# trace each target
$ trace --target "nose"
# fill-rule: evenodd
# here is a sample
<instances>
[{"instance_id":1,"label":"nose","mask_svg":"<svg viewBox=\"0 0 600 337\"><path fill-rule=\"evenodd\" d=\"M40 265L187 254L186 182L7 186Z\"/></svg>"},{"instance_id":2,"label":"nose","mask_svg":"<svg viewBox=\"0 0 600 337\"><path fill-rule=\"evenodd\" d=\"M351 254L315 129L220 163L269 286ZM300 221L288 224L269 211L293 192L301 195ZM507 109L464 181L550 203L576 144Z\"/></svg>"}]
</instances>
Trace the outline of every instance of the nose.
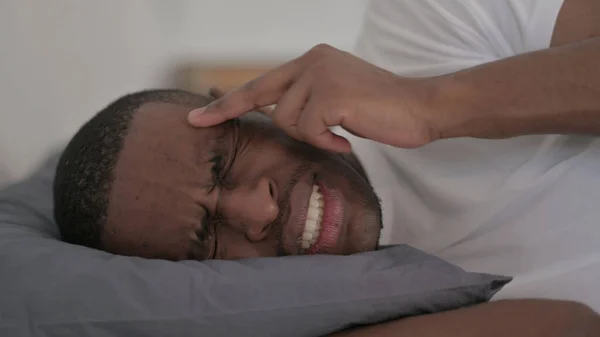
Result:
<instances>
[{"instance_id":1,"label":"nose","mask_svg":"<svg viewBox=\"0 0 600 337\"><path fill-rule=\"evenodd\" d=\"M229 191L223 201L223 211L229 226L234 227L234 229L243 233L250 242L258 242L264 240L268 234L274 221L276 220L279 214L279 209L277 201L277 194L274 182L267 177L262 177L251 184L237 186Z\"/></svg>"}]
</instances>

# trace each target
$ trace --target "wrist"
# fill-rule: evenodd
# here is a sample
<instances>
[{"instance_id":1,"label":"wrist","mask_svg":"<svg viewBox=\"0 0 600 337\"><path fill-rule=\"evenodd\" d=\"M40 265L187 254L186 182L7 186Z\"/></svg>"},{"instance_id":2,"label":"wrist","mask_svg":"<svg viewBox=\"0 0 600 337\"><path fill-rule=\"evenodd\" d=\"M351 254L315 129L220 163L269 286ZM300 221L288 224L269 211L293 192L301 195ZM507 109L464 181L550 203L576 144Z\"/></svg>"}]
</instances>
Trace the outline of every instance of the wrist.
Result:
<instances>
[{"instance_id":1,"label":"wrist","mask_svg":"<svg viewBox=\"0 0 600 337\"><path fill-rule=\"evenodd\" d=\"M394 92L390 105L394 107L396 119L390 123L397 129L402 129L404 132L395 132L398 138L389 145L410 148L419 147L447 137L458 128L459 124L456 111L462 111L451 107L455 94L449 94L448 90L455 90L450 87L448 81L440 77L422 78L414 78L398 77L397 91Z\"/></svg>"},{"instance_id":2,"label":"wrist","mask_svg":"<svg viewBox=\"0 0 600 337\"><path fill-rule=\"evenodd\" d=\"M491 111L480 110L480 112L484 111L485 115L481 113L477 114L477 106L483 106L479 101L482 97L477 95L477 91L465 83L459 80L451 74L428 79L428 95L427 112L428 119L432 133L436 135L435 140L463 137L477 137L477 135L482 133L481 129L485 129L487 124L492 124Z\"/></svg>"}]
</instances>

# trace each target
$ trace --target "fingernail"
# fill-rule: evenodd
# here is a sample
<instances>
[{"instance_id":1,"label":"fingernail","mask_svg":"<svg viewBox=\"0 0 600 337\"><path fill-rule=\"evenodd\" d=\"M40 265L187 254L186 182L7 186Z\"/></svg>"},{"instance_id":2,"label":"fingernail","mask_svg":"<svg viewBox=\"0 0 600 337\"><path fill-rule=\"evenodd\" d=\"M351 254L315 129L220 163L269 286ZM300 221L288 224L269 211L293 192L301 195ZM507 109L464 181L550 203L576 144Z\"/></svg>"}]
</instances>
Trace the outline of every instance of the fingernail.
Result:
<instances>
[{"instance_id":1,"label":"fingernail","mask_svg":"<svg viewBox=\"0 0 600 337\"><path fill-rule=\"evenodd\" d=\"M205 112L205 107L201 108L198 108L193 110L189 112L189 116L188 114L189 119L196 119Z\"/></svg>"}]
</instances>

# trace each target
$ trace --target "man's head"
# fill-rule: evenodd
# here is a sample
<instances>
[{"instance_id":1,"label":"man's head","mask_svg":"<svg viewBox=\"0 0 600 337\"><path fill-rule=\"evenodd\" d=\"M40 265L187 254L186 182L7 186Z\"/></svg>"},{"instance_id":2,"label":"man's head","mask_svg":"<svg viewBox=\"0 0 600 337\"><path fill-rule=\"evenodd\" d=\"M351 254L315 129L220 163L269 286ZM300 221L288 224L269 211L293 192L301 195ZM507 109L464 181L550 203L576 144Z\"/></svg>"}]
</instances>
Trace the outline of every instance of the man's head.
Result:
<instances>
[{"instance_id":1,"label":"man's head","mask_svg":"<svg viewBox=\"0 0 600 337\"><path fill-rule=\"evenodd\" d=\"M253 257L324 253L335 254L350 254L376 249L381 225L381 213L378 200L355 156L325 152L287 136L262 115L254 113L212 128L192 128L186 121L187 113L192 109L206 105L210 101L206 97L175 90L156 90L137 93L120 98L100 112L81 128L68 145L60 160L54 184L55 217L64 241L104 250L117 254L174 260L193 259L233 259Z\"/></svg>"}]
</instances>

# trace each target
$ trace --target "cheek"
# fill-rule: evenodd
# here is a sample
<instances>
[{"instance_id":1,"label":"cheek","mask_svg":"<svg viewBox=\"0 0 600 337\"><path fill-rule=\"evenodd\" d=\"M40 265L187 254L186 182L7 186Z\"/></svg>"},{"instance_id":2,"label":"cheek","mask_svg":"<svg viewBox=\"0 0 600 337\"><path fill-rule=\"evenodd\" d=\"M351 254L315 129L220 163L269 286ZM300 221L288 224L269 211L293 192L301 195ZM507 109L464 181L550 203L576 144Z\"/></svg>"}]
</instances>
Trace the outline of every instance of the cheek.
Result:
<instances>
[{"instance_id":1,"label":"cheek","mask_svg":"<svg viewBox=\"0 0 600 337\"><path fill-rule=\"evenodd\" d=\"M163 259L175 261L186 260L189 255L189 242L181 240L167 240L165 235L159 235L153 236L151 235L137 234L129 236L123 234L113 237L105 238L105 251L119 255L134 256L151 259Z\"/></svg>"},{"instance_id":2,"label":"cheek","mask_svg":"<svg viewBox=\"0 0 600 337\"><path fill-rule=\"evenodd\" d=\"M283 158L290 157L305 161L312 161L322 156L325 152L317 149L309 144L299 141L287 135L282 130L276 129L278 130L266 130L260 135L255 137L249 144L257 154L262 155L276 154Z\"/></svg>"}]
</instances>

